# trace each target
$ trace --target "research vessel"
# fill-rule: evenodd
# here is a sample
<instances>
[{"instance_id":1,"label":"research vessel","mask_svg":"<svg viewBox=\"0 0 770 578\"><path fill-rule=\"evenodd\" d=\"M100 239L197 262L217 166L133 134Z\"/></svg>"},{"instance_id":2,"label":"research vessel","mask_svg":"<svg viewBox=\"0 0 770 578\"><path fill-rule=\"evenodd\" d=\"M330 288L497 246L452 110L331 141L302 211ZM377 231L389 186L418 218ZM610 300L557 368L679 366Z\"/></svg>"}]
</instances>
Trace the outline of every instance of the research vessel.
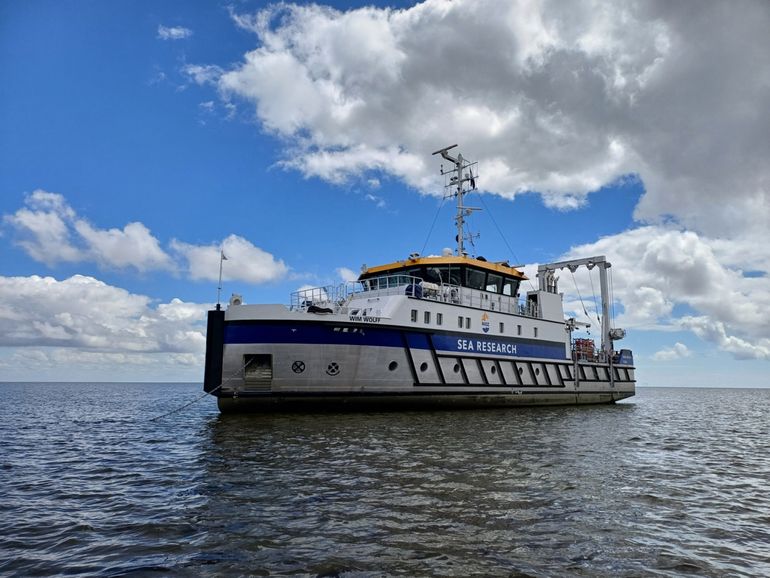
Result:
<instances>
[{"instance_id":1,"label":"research vessel","mask_svg":"<svg viewBox=\"0 0 770 578\"><path fill-rule=\"evenodd\" d=\"M625 336L624 330L611 327L608 271L611 265L603 255L539 265L536 286L522 294L521 290L527 275L505 261L490 261L466 252L465 219L474 209L465 205L464 196L476 189L477 165L454 153L455 144L435 152L450 163L448 170L441 169L449 196L456 198L456 249L446 249L439 255L412 254L388 264L363 268L356 282L297 291L291 295L290 304L245 304L240 295L232 295L225 310L219 304L208 313L204 390L216 396L221 412L313 410L451 408L614 403L635 394L635 369L631 350L615 348L614 343ZM565 318L562 296L559 292L557 272L563 269L573 272L582 267L598 270L601 296L600 343L572 336L581 324L573 317Z\"/></svg>"}]
</instances>

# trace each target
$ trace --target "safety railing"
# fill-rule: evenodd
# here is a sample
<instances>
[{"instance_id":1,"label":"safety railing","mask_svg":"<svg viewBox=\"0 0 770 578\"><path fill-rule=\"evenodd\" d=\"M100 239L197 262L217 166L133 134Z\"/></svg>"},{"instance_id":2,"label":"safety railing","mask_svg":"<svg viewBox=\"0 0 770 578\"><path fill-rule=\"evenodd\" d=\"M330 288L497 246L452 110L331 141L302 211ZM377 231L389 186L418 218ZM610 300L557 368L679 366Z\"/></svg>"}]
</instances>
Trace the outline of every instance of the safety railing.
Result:
<instances>
[{"instance_id":1,"label":"safety railing","mask_svg":"<svg viewBox=\"0 0 770 578\"><path fill-rule=\"evenodd\" d=\"M357 296L377 297L393 295L401 295L438 302L461 305L478 309L508 313L536 318L541 316L536 303L521 300L516 296L509 296L456 285L429 283L419 278L406 275L387 275L359 281L351 282L338 285L304 289L291 294L291 310L306 310L312 307L316 311L327 308L331 312L344 312L351 299Z\"/></svg>"}]
</instances>

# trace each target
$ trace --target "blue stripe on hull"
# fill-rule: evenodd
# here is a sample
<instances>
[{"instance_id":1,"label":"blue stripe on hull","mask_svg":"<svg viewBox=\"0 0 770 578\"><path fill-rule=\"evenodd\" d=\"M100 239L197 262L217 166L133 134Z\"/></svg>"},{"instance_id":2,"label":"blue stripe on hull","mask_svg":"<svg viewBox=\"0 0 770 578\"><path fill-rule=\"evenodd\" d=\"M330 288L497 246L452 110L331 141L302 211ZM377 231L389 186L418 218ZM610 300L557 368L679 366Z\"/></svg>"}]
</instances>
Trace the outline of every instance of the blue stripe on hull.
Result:
<instances>
[{"instance_id":1,"label":"blue stripe on hull","mask_svg":"<svg viewBox=\"0 0 770 578\"><path fill-rule=\"evenodd\" d=\"M374 326L336 326L332 324L307 323L227 322L224 332L224 344L314 344L375 346L386 347L404 347L404 336L409 349L435 350L439 353L469 353L481 357L489 355L567 360L564 344L557 342L534 342L530 340L492 338L467 334L429 333Z\"/></svg>"},{"instance_id":2,"label":"blue stripe on hull","mask_svg":"<svg viewBox=\"0 0 770 578\"><path fill-rule=\"evenodd\" d=\"M432 339L435 349L442 352L447 351L454 353L472 353L478 356L491 355L501 355L513 357L544 358L566 360L564 344L552 342L536 343L522 341L481 337L474 337L466 335L433 335Z\"/></svg>"},{"instance_id":3,"label":"blue stripe on hull","mask_svg":"<svg viewBox=\"0 0 770 578\"><path fill-rule=\"evenodd\" d=\"M359 327L335 327L330 325L310 324L287 324L253 323L240 324L231 322L225 326L225 344L281 343L349 345L358 345L396 347L403 347L401 332L396 330L381 328Z\"/></svg>"}]
</instances>

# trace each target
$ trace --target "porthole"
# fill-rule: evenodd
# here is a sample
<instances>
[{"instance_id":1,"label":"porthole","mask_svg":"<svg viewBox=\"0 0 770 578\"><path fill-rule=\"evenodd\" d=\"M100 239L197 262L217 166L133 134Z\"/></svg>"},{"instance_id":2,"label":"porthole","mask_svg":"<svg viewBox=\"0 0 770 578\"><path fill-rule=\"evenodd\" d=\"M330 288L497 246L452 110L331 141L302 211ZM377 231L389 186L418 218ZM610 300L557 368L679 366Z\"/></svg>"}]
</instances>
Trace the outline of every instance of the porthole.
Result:
<instances>
[{"instance_id":1,"label":"porthole","mask_svg":"<svg viewBox=\"0 0 770 578\"><path fill-rule=\"evenodd\" d=\"M490 370L491 374L494 375L496 374L497 370L496 366L492 366Z\"/></svg>"},{"instance_id":2,"label":"porthole","mask_svg":"<svg viewBox=\"0 0 770 578\"><path fill-rule=\"evenodd\" d=\"M427 371L428 367L428 363L424 362L420 365L420 371L423 372Z\"/></svg>"},{"instance_id":3,"label":"porthole","mask_svg":"<svg viewBox=\"0 0 770 578\"><path fill-rule=\"evenodd\" d=\"M523 367L518 367L518 373L521 374L523 373Z\"/></svg>"},{"instance_id":4,"label":"porthole","mask_svg":"<svg viewBox=\"0 0 770 578\"><path fill-rule=\"evenodd\" d=\"M338 363L334 362L332 362L327 366L326 373L331 376L334 376L340 373L341 369Z\"/></svg>"},{"instance_id":5,"label":"porthole","mask_svg":"<svg viewBox=\"0 0 770 578\"><path fill-rule=\"evenodd\" d=\"M535 373L536 375L540 375L540 368L535 368Z\"/></svg>"},{"instance_id":6,"label":"porthole","mask_svg":"<svg viewBox=\"0 0 770 578\"><path fill-rule=\"evenodd\" d=\"M388 367L388 368L390 371L394 371L397 369L398 365L399 364L395 361L391 361Z\"/></svg>"},{"instance_id":7,"label":"porthole","mask_svg":"<svg viewBox=\"0 0 770 578\"><path fill-rule=\"evenodd\" d=\"M455 363L453 369L454 373L458 373L460 372L460 368L459 364Z\"/></svg>"}]
</instances>

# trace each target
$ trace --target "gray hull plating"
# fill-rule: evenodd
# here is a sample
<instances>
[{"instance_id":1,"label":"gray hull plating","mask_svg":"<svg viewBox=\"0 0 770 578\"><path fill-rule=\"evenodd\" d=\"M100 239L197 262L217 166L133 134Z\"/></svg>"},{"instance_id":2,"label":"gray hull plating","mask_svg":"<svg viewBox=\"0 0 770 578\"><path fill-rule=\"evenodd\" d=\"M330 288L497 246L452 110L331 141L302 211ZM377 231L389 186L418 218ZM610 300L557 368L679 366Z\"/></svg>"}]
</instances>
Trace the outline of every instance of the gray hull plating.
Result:
<instances>
[{"instance_id":1,"label":"gray hull plating","mask_svg":"<svg viewBox=\"0 0 770 578\"><path fill-rule=\"evenodd\" d=\"M231 344L224 347L224 374L221 387L216 393L220 410L224 412L264 411L454 408L592 404L612 403L633 395L635 390L634 367L563 360L485 356L400 347L372 347L351 345L269 344Z\"/></svg>"}]
</instances>

